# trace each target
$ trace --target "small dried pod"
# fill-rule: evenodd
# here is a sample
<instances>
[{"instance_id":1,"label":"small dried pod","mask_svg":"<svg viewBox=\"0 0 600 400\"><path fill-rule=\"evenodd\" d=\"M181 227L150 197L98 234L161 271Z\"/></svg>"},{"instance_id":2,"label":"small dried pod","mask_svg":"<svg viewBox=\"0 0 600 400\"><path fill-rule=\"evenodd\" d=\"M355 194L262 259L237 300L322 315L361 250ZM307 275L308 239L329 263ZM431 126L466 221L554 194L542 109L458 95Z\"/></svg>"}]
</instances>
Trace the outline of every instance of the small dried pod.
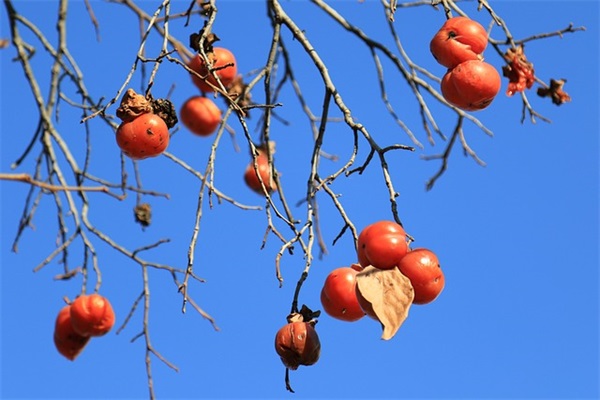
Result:
<instances>
[{"instance_id":1,"label":"small dried pod","mask_svg":"<svg viewBox=\"0 0 600 400\"><path fill-rule=\"evenodd\" d=\"M315 322L311 321L309 322L298 321L291 322L282 327L277 333L275 339L275 348L283 363L286 367L292 370L296 370L301 365L313 365L319 360L321 346L319 338L314 327Z\"/></svg>"},{"instance_id":2,"label":"small dried pod","mask_svg":"<svg viewBox=\"0 0 600 400\"><path fill-rule=\"evenodd\" d=\"M151 223L152 211L151 205L147 203L142 203L134 206L134 211L135 221L139 223L144 227L148 227Z\"/></svg>"}]
</instances>

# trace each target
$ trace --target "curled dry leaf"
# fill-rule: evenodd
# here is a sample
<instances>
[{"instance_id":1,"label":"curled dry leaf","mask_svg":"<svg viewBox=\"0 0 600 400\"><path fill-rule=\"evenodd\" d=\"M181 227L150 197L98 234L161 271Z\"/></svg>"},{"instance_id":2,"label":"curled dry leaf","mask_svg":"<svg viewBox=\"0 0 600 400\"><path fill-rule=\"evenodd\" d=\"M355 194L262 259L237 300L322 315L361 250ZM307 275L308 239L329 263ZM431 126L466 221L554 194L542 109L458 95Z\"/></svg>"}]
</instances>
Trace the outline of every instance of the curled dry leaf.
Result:
<instances>
[{"instance_id":1,"label":"curled dry leaf","mask_svg":"<svg viewBox=\"0 0 600 400\"><path fill-rule=\"evenodd\" d=\"M414 291L409 279L399 271L397 267L387 270L381 270L369 265L356 275L357 293L367 302L372 306L373 312L382 325L383 331L381 338L385 340L391 339L396 333L407 317L414 297Z\"/></svg>"},{"instance_id":2,"label":"curled dry leaf","mask_svg":"<svg viewBox=\"0 0 600 400\"><path fill-rule=\"evenodd\" d=\"M293 312L289 314L286 318L289 323L296 322L313 321L316 325L316 320L320 315L322 311L318 310L314 311L304 304L303 304L301 308L298 312Z\"/></svg>"},{"instance_id":3,"label":"curled dry leaf","mask_svg":"<svg viewBox=\"0 0 600 400\"><path fill-rule=\"evenodd\" d=\"M123 96L120 105L116 111L117 116L124 122L130 122L139 116L139 115L152 112L152 106L149 100L142 95L138 94L132 89L130 87Z\"/></svg>"},{"instance_id":4,"label":"curled dry leaf","mask_svg":"<svg viewBox=\"0 0 600 400\"><path fill-rule=\"evenodd\" d=\"M545 88L542 87L538 88L537 93L540 97L550 97L555 105L559 105L571 101L571 97L563 90L564 85L567 81L564 79L558 79L560 80L551 79L549 87Z\"/></svg>"},{"instance_id":5,"label":"curled dry leaf","mask_svg":"<svg viewBox=\"0 0 600 400\"><path fill-rule=\"evenodd\" d=\"M213 44L221 39L215 34L211 32L206 33L205 28L201 28L198 33L192 33L189 38L189 46L198 53L200 50L200 41L204 36L203 45L203 49L207 56L212 57L213 49ZM210 11L212 7L209 3L206 10Z\"/></svg>"}]
</instances>

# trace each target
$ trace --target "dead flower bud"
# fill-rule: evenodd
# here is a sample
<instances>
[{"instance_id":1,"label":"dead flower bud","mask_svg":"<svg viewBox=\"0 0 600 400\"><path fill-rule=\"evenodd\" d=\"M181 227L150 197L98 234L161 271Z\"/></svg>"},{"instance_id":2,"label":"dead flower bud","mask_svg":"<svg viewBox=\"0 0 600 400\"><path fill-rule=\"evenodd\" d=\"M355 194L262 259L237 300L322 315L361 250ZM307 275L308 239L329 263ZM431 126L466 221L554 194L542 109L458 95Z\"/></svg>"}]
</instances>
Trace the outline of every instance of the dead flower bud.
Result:
<instances>
[{"instance_id":1,"label":"dead flower bud","mask_svg":"<svg viewBox=\"0 0 600 400\"><path fill-rule=\"evenodd\" d=\"M151 220L151 208L150 204L146 203L142 203L134 206L134 211L135 221L139 223L144 227L150 226Z\"/></svg>"}]
</instances>

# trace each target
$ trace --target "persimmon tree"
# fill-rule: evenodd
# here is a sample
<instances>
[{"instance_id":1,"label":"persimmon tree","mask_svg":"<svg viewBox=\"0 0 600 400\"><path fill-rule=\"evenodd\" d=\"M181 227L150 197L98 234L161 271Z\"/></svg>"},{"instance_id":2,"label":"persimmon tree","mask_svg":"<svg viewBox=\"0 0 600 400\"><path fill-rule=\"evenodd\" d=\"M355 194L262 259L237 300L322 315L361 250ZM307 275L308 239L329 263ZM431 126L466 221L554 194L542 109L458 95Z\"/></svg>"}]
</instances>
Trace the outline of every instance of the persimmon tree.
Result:
<instances>
[{"instance_id":1,"label":"persimmon tree","mask_svg":"<svg viewBox=\"0 0 600 400\"><path fill-rule=\"evenodd\" d=\"M348 107L343 91L314 40L315 31L309 32L287 9L287 2L272 0L254 3L258 9L252 23L270 25L272 34L265 43L255 43L258 69L246 72L234 63L215 65L213 48L241 38L217 30L220 1L156 1L114 0L104 3L85 1L89 22L100 38L105 30L118 29L96 16L95 9L109 7L116 13L127 13L139 30L139 37L122 36L114 46L126 45L133 50L128 58L114 58L110 62L127 67L119 86L92 93L85 82L99 78L107 71L83 70L69 49L75 38L67 26L73 7L82 7L82 2L56 1L55 34L39 29L34 17L22 13L18 1L3 1L11 37L2 38L2 54L20 65L36 105L37 126L28 144L9 167L3 165L0 179L30 186L12 245L15 252L42 203L51 203L56 214L57 243L55 249L33 269L55 268L58 279L78 281L81 294L103 291L100 245L123 255L141 270L142 289L129 310L119 310L118 332L124 328L135 313L143 313L143 326L139 338L145 340L149 396L155 398L151 363L156 359L177 369L150 341L151 325L149 321L150 288L148 269L160 270L180 296L182 313L191 308L218 330L217 317L208 313L196 299L197 283L203 282L197 271L196 252L204 214L217 203L226 203L243 210L260 210L264 215L264 244L276 242L278 249L272 256L278 286L285 282L281 267L284 259L302 256L302 267L286 277L296 284L289 313L301 312L301 292L315 257L326 254L328 244L347 239L356 246L359 230L347 212L336 183L376 169L389 199L389 217L401 225L403 212L396 201L402 186L400 174L388 168L389 159L418 156L438 163L424 187L430 191L450 166L451 151L461 151L480 165L485 164L465 134L493 135L484 118L449 104L440 91L442 67L434 71L422 66L403 46L410 38L398 34L397 15L415 7L427 8L441 22L456 15L478 20L489 32L486 60L498 68L508 95L521 105L521 114L515 117L515 123L551 122L537 111L536 103L551 101L558 106L569 101L564 77L538 76L524 46L546 41L585 29L568 23L549 32L529 32L525 26L513 27L495 12L493 3L484 0L462 3L449 0L381 1L381 19L375 23L387 26L387 37L370 36L364 26L375 21L352 21L340 13L332 2L313 0L303 6L328 17L328 23L340 29L371 57L360 61L373 65L380 96L365 101L364 108L375 102L383 105L387 115L399 128L392 140L382 139L371 126L360 122L361 109ZM134 160L121 152L118 173L105 173L96 153L97 138L107 129L114 135L121 122L122 101L135 86L145 101L171 112L171 142L179 140L183 129L176 115L181 105L170 101L171 91L157 93L155 80L172 80L172 90L180 80L191 81L193 77L211 88L206 94L223 107L221 122L210 139L211 145L203 168L167 148L160 156L180 173L194 176L197 186L189 188L189 196L197 198L196 214L185 217L194 221L188 246L181 250L188 262L181 265L163 264L148 254L159 254L168 238L133 248L115 238L114 232L107 231L88 214L92 207L122 208L124 198L135 196L134 220L144 229L152 224L151 198L170 196L145 185L141 165L145 160ZM287 155L278 152L277 143L287 140L272 129L274 121L282 122L281 109L297 106L281 104L280 99L284 90L292 91L312 131L312 151L305 163L310 166L307 178L296 183L305 194L299 209L289 198L286 183L281 180L277 160ZM255 171L266 168L271 175L256 174L262 205L245 204L219 186L219 177L230 172L216 162L223 140L229 135L237 147L249 150L249 168ZM345 136L336 140L344 141L353 150L340 156L335 149L322 146L333 126L344 126ZM318 77L322 90L320 98L307 98L303 90L305 73ZM64 129L64 115L76 116L85 140L73 140ZM335 237L324 237L321 224L340 225ZM398 103L389 92L401 80L404 99ZM219 73L237 67L235 80L223 82ZM41 58L50 65L48 85L42 85L41 76L49 73L36 62ZM333 173L324 172L321 162L327 158L338 165ZM204 76L190 66L194 58L208 67ZM321 215L319 204L332 205L338 215ZM407 123L406 112L419 114L419 124ZM454 120L454 128L445 132L439 119ZM167 65L177 68L177 78L162 72ZM425 154L423 142L440 150L433 154ZM318 316L318 312L304 310L304 315ZM300 56L306 64L298 68Z\"/></svg>"}]
</instances>

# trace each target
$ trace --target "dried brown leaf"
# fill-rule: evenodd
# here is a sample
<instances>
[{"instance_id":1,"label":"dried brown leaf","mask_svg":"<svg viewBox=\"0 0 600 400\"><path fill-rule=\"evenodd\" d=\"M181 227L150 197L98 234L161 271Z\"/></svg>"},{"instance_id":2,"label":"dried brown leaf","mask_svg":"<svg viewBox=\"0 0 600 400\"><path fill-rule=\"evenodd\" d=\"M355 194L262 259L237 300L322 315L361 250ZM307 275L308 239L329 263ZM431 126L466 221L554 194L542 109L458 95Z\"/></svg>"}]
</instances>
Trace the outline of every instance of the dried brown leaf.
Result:
<instances>
[{"instance_id":1,"label":"dried brown leaf","mask_svg":"<svg viewBox=\"0 0 600 400\"><path fill-rule=\"evenodd\" d=\"M152 112L152 107L149 101L142 95L138 94L131 88L124 94L120 104L116 111L117 116L123 121L126 122L131 121L139 116L139 115Z\"/></svg>"},{"instance_id":2,"label":"dried brown leaf","mask_svg":"<svg viewBox=\"0 0 600 400\"><path fill-rule=\"evenodd\" d=\"M545 88L541 87L537 89L537 94L541 97L550 97L555 105L560 105L565 103L571 101L571 97L563 90L564 85L567 81L564 79L560 79L556 80L551 78L549 87Z\"/></svg>"},{"instance_id":3,"label":"dried brown leaf","mask_svg":"<svg viewBox=\"0 0 600 400\"><path fill-rule=\"evenodd\" d=\"M357 290L360 295L371 305L376 316L382 325L383 331L381 338L385 340L391 339L396 333L408 316L410 307L414 298L414 290L408 278L400 272L398 268L387 270L381 270L369 265L356 275Z\"/></svg>"}]
</instances>

